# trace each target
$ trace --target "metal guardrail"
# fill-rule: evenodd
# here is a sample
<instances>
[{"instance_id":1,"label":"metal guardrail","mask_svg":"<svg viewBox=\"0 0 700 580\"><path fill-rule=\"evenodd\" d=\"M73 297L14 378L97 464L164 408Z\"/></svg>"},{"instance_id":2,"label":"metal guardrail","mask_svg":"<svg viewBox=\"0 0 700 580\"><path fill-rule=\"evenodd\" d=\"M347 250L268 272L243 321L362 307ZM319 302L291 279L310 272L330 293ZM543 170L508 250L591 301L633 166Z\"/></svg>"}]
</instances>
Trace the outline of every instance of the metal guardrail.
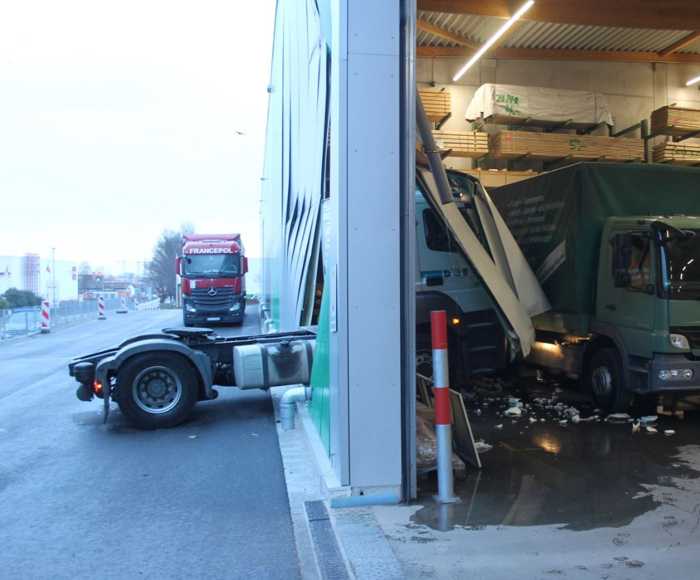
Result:
<instances>
[{"instance_id":1,"label":"metal guardrail","mask_svg":"<svg viewBox=\"0 0 700 580\"><path fill-rule=\"evenodd\" d=\"M161 299L157 298L146 302L139 303L135 305L135 309L139 311L146 310L155 310L160 308L160 300Z\"/></svg>"},{"instance_id":2,"label":"metal guardrail","mask_svg":"<svg viewBox=\"0 0 700 580\"><path fill-rule=\"evenodd\" d=\"M0 341L13 337L29 335L39 332L41 307L37 306L0 310ZM62 301L59 306L50 309L52 327L60 327L81 320L97 317L97 301L76 301ZM106 298L105 305L107 310L116 310L121 303L119 298ZM130 308L135 306L130 304Z\"/></svg>"}]
</instances>

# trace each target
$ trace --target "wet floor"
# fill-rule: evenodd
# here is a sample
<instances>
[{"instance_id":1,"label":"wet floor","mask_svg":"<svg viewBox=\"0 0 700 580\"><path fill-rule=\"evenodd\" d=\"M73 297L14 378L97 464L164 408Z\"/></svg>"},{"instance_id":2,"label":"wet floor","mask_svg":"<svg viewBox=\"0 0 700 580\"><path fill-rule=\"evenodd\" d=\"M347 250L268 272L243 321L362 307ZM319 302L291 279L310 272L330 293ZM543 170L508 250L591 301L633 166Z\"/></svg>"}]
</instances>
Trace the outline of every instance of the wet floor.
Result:
<instances>
[{"instance_id":1,"label":"wet floor","mask_svg":"<svg viewBox=\"0 0 700 580\"><path fill-rule=\"evenodd\" d=\"M493 525L512 526L557 525L565 529L581 531L604 527L624 527L639 516L655 509L664 501L672 501L672 497L664 498L652 493L652 487L660 485L671 489L683 486L683 481L700 478L697 461L688 461L687 446L700 443L700 412L686 412L683 419L660 415L649 432L643 424L635 431L634 420L615 423L606 420L587 397L569 386L520 379L505 385L488 381L465 401L475 438L494 446L481 456L483 468L479 471L468 465L465 477L456 480L455 488L461 502L442 509L430 499L435 489L435 480L429 477L420 482L421 506L412 517L412 523L426 525L433 529L448 530L456 527L475 529ZM520 418L504 417L504 412L516 402L523 407ZM664 430L674 430L673 435L664 435Z\"/></svg>"}]
</instances>

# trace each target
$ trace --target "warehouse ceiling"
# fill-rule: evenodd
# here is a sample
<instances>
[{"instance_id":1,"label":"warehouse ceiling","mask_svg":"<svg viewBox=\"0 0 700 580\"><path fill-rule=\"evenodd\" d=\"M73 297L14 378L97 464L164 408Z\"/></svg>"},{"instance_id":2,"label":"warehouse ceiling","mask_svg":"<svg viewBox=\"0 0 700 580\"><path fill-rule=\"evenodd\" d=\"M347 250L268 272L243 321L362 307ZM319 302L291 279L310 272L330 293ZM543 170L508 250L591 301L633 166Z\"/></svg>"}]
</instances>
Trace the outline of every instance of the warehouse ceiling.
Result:
<instances>
[{"instance_id":1,"label":"warehouse ceiling","mask_svg":"<svg viewBox=\"0 0 700 580\"><path fill-rule=\"evenodd\" d=\"M534 5L489 54L494 59L574 60L635 62L700 63L700 0L536 0ZM469 56L500 27L504 18L510 17L525 0L418 0L417 55L425 57Z\"/></svg>"}]
</instances>

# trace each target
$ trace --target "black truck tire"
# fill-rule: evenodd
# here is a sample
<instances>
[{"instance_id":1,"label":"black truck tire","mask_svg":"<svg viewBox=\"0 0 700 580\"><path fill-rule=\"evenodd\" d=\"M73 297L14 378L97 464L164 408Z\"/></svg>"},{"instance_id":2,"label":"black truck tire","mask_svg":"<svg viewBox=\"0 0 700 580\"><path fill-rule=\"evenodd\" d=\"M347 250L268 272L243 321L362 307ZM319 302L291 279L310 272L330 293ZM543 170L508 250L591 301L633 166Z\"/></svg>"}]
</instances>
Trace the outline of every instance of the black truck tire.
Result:
<instances>
[{"instance_id":1,"label":"black truck tire","mask_svg":"<svg viewBox=\"0 0 700 580\"><path fill-rule=\"evenodd\" d=\"M189 362L179 355L166 352L155 352L135 356L127 361L117 373L117 402L123 414L137 427L146 430L173 427L187 420L198 398L198 375Z\"/></svg>"},{"instance_id":2,"label":"black truck tire","mask_svg":"<svg viewBox=\"0 0 700 580\"><path fill-rule=\"evenodd\" d=\"M586 384L591 390L596 404L606 412L624 412L628 411L633 401L633 395L625 388L624 373L621 361L617 349L606 347L596 350L589 360L585 375Z\"/></svg>"}]
</instances>

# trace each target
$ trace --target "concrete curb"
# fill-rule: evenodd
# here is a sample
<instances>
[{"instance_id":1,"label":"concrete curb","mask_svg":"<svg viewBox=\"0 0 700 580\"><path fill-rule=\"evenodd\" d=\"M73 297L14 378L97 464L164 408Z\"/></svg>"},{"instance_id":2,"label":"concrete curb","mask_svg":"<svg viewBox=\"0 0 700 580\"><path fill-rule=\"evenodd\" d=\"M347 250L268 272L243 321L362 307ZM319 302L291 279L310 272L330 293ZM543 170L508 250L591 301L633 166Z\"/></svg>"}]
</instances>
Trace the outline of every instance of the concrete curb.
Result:
<instances>
[{"instance_id":1,"label":"concrete curb","mask_svg":"<svg viewBox=\"0 0 700 580\"><path fill-rule=\"evenodd\" d=\"M349 489L338 483L305 406L299 406L295 430L283 432L278 419L277 431L284 468L293 526L303 580L313 580L330 577L322 571L328 569L319 559L319 555L312 536L306 511L309 503L320 501L325 503L327 513L348 577L360 580L399 580L405 577L400 564L382 530L371 507L332 509L329 504L331 498L349 496ZM281 395L287 387L270 388L276 416Z\"/></svg>"}]
</instances>

